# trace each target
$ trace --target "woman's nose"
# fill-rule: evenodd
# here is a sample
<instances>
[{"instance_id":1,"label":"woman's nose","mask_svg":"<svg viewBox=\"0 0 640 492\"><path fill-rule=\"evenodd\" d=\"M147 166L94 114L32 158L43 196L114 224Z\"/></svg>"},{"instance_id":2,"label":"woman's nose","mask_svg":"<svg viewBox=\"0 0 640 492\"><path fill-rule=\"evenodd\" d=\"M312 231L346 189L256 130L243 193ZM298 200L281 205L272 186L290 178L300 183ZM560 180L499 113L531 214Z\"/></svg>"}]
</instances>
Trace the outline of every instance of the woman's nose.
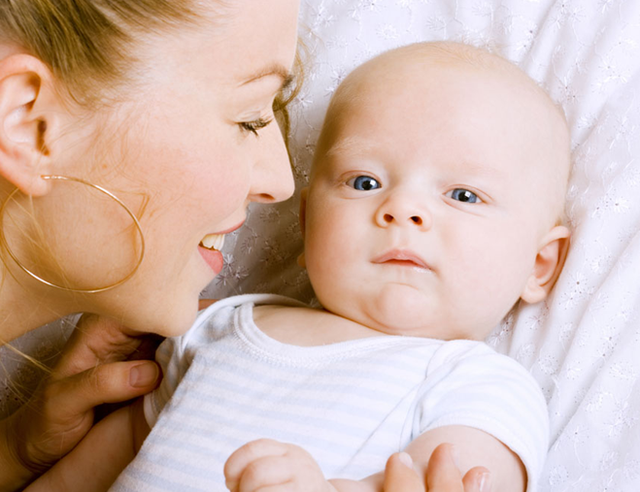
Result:
<instances>
[{"instance_id":1,"label":"woman's nose","mask_svg":"<svg viewBox=\"0 0 640 492\"><path fill-rule=\"evenodd\" d=\"M294 182L291 165L281 132L274 122L259 138L263 139L264 143L257 151L251 179L251 187L248 200L255 202L272 203L283 201L291 197L294 191Z\"/></svg>"},{"instance_id":2,"label":"woman's nose","mask_svg":"<svg viewBox=\"0 0 640 492\"><path fill-rule=\"evenodd\" d=\"M387 227L392 225L401 226L416 227L422 229L427 229L431 227L432 218L426 206L417 198L409 196L403 196L400 192L397 195L385 201L376 214L376 222L381 227Z\"/></svg>"}]
</instances>

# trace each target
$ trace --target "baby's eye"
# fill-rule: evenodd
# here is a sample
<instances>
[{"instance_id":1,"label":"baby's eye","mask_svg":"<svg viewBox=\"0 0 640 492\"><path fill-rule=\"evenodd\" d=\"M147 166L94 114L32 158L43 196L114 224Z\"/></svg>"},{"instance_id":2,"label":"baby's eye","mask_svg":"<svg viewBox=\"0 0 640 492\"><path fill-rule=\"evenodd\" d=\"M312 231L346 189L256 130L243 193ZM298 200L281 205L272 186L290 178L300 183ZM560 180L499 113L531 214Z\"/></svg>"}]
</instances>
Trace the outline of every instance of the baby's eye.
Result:
<instances>
[{"instance_id":1,"label":"baby's eye","mask_svg":"<svg viewBox=\"0 0 640 492\"><path fill-rule=\"evenodd\" d=\"M250 132L257 136L259 135L258 131L263 128L269 125L273 120L269 119L258 118L258 119L250 121L244 122L239 122L238 124L243 131Z\"/></svg>"},{"instance_id":2,"label":"baby's eye","mask_svg":"<svg viewBox=\"0 0 640 492\"><path fill-rule=\"evenodd\" d=\"M369 176L358 176L347 181L347 185L352 186L354 189L362 191L370 191L381 187L380 183L374 178Z\"/></svg>"},{"instance_id":3,"label":"baby's eye","mask_svg":"<svg viewBox=\"0 0 640 492\"><path fill-rule=\"evenodd\" d=\"M481 203L482 201L476 194L466 189L456 188L447 193L446 195L455 200L465 203Z\"/></svg>"}]
</instances>

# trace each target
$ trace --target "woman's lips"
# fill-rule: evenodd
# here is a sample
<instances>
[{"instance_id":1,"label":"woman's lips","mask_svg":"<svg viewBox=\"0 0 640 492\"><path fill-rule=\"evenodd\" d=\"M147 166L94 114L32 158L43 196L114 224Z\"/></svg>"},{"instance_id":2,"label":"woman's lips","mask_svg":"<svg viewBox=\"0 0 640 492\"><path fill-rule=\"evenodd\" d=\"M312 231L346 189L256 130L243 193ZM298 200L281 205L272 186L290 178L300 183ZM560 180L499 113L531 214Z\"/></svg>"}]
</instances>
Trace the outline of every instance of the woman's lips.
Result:
<instances>
[{"instance_id":1,"label":"woman's lips","mask_svg":"<svg viewBox=\"0 0 640 492\"><path fill-rule=\"evenodd\" d=\"M208 249L202 246L198 246L198 250L200 254L212 270L216 276L221 272L224 266L224 261L222 253L220 251L213 249Z\"/></svg>"},{"instance_id":2,"label":"woman's lips","mask_svg":"<svg viewBox=\"0 0 640 492\"><path fill-rule=\"evenodd\" d=\"M234 231L240 228L244 224L244 220L232 228L226 230L214 233L208 234L202 239L199 245L198 250L205 261L214 272L215 275L218 275L224 266L224 259L221 250L224 244L225 235Z\"/></svg>"},{"instance_id":3,"label":"woman's lips","mask_svg":"<svg viewBox=\"0 0 640 492\"><path fill-rule=\"evenodd\" d=\"M213 233L207 234L210 235L223 235L228 234L235 231L241 227L242 227L245 221L244 218L241 222L234 226L228 229L222 231L218 231Z\"/></svg>"},{"instance_id":4,"label":"woman's lips","mask_svg":"<svg viewBox=\"0 0 640 492\"><path fill-rule=\"evenodd\" d=\"M424 270L432 270L431 266L424 261L419 255L409 250L404 250L394 249L376 258L372 262L375 264L386 264L409 267Z\"/></svg>"}]
</instances>

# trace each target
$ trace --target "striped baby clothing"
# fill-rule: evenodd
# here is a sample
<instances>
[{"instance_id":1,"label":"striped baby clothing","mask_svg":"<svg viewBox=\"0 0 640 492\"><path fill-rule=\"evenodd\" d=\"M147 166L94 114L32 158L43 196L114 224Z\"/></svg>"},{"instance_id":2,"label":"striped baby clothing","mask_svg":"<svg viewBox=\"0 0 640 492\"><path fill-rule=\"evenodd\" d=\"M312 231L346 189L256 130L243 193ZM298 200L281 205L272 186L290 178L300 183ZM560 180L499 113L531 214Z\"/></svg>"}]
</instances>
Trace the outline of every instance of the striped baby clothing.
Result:
<instances>
[{"instance_id":1,"label":"striped baby clothing","mask_svg":"<svg viewBox=\"0 0 640 492\"><path fill-rule=\"evenodd\" d=\"M548 429L546 402L535 380L516 361L497 353L481 342L464 340L446 341L424 338L385 335L320 346L304 347L284 344L263 334L253 320L253 306L263 304L302 306L299 302L276 295L256 294L229 298L218 302L201 313L192 329L182 337L165 340L156 354L164 372L163 383L145 401L145 415L152 429L139 453L110 490L121 492L168 491L226 491L222 467L230 454L245 443L260 438L270 438L300 445L316 459L327 478L362 478L382 470L389 455L401 450L424 431L447 425L463 425L481 429L501 440L520 457L528 470L529 492L533 490L547 451Z\"/></svg>"}]
</instances>

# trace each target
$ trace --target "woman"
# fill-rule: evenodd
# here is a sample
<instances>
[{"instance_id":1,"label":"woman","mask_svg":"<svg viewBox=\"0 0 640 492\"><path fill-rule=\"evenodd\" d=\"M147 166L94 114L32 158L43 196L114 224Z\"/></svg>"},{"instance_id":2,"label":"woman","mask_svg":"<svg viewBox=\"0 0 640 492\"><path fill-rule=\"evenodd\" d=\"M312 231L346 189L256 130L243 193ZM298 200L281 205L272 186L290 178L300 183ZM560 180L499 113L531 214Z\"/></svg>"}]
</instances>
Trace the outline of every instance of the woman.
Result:
<instances>
[{"instance_id":1,"label":"woman","mask_svg":"<svg viewBox=\"0 0 640 492\"><path fill-rule=\"evenodd\" d=\"M159 374L152 362L119 362L137 349L142 334L149 332L167 336L184 332L195 318L199 292L222 270L220 243L224 235L242 225L250 202L270 203L286 199L293 193L293 183L284 143L273 112L274 102L290 82L295 49L297 0L248 0L195 2L188 0L114 0L108 3L89 0L18 0L0 6L0 242L3 262L0 271L0 335L3 343L69 313L86 312L116 319L128 329L92 316L76 332L45 388L40 391L38 410L26 406L0 425L0 489L17 491L74 447L92 425L94 405L128 399L152 390Z\"/></svg>"},{"instance_id":2,"label":"woman","mask_svg":"<svg viewBox=\"0 0 640 492\"><path fill-rule=\"evenodd\" d=\"M200 245L211 234L221 235L242 225L249 202L268 203L288 199L294 188L283 139L274 117L272 105L288 80L295 52L297 0L246 1L229 3L164 0L99 2L85 1L63 2L26 0L4 4L0 16L2 39L0 69L0 199L2 207L2 268L0 272L0 333L4 342L71 312L89 312L117 319L130 328L126 335L154 332L166 336L186 330L197 313L198 294L223 267L220 252ZM33 442L4 452L5 470L18 469L16 478L3 487L16 489L57 458L43 443ZM117 385L116 379L132 381L128 391L106 392L97 402L130 397L152 388L158 377L153 365L130 365L101 375ZM78 371L64 366L54 373L55 380ZM76 384L69 379L48 391L62 395L61 384ZM78 394L68 394L68 405L78 405ZM21 441L25 434L13 434L8 443ZM91 386L96 377L78 376ZM89 414L74 426L92 421ZM85 361L83 369L94 366L95 361ZM121 203L94 186L114 194ZM64 441L66 451L76 443ZM19 427L5 424L5 432ZM107 334L97 331L99 341Z\"/></svg>"}]
</instances>

